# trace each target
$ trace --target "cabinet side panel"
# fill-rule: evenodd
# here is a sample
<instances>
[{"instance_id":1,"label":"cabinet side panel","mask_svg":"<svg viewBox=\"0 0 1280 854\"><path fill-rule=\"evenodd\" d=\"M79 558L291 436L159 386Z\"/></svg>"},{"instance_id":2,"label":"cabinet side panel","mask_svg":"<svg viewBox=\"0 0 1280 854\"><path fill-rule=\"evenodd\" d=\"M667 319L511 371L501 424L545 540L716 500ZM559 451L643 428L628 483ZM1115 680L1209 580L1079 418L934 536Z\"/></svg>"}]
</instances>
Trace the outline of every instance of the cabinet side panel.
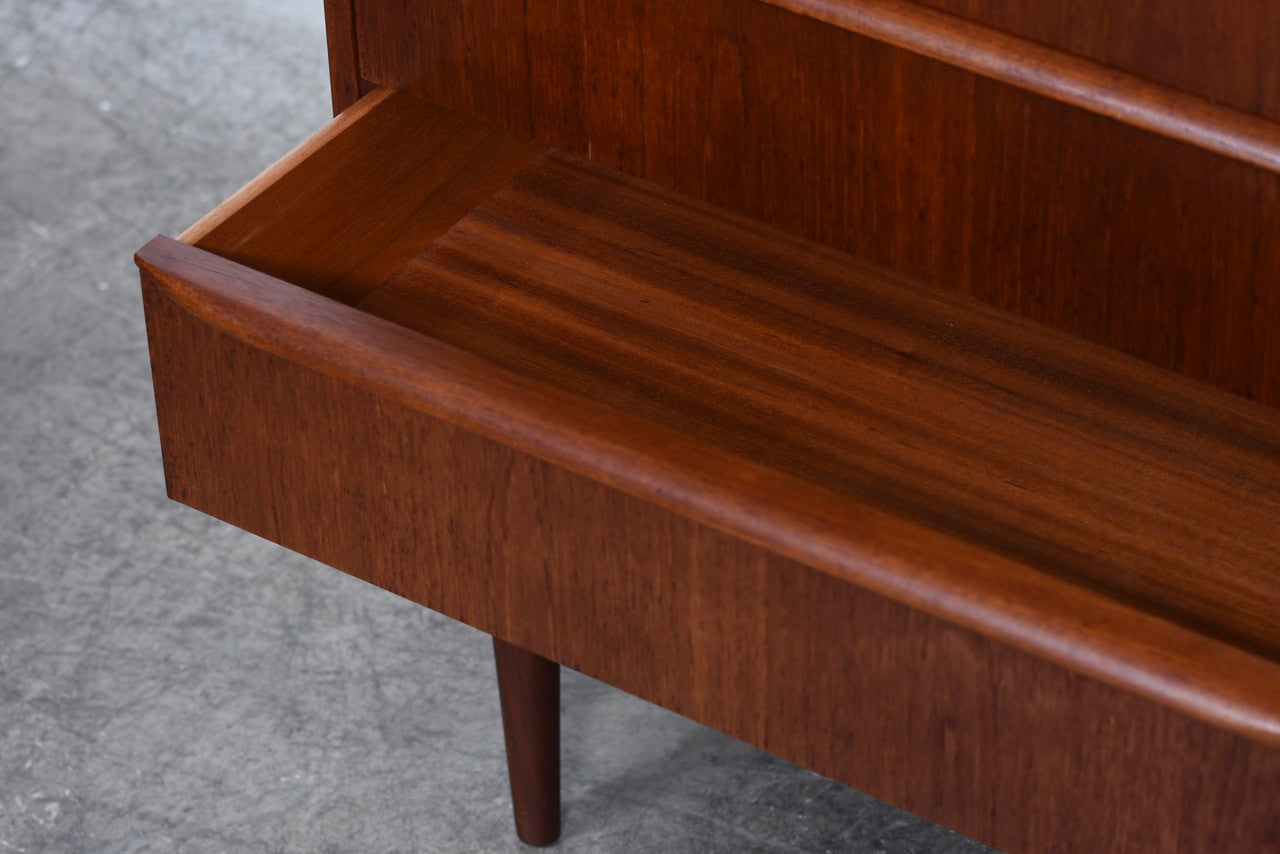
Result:
<instances>
[{"instance_id":1,"label":"cabinet side panel","mask_svg":"<svg viewBox=\"0 0 1280 854\"><path fill-rule=\"evenodd\" d=\"M582 477L242 343L197 321L143 282L167 480L174 498L435 610L1009 851L1093 850L1274 851L1280 838L1280 753L1014 651Z\"/></svg>"},{"instance_id":2,"label":"cabinet side panel","mask_svg":"<svg viewBox=\"0 0 1280 854\"><path fill-rule=\"evenodd\" d=\"M666 186L896 269L1273 406L1280 403L1280 246L1280 181L1279 176L888 46L754 0L545 2L435 0L360 6L358 28L366 76Z\"/></svg>"}]
</instances>

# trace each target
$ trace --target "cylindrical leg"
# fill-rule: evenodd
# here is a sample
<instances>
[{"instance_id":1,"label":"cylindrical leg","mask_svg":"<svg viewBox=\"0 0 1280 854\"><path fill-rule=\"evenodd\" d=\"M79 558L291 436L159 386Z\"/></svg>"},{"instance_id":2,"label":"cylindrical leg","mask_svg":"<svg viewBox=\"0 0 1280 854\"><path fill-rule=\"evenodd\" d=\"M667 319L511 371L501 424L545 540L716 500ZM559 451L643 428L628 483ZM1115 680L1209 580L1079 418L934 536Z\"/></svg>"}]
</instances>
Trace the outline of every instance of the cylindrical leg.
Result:
<instances>
[{"instance_id":1,"label":"cylindrical leg","mask_svg":"<svg viewBox=\"0 0 1280 854\"><path fill-rule=\"evenodd\" d=\"M494 638L494 648L510 781L517 833L521 840L532 845L549 845L559 837L560 827L559 665L523 649Z\"/></svg>"}]
</instances>

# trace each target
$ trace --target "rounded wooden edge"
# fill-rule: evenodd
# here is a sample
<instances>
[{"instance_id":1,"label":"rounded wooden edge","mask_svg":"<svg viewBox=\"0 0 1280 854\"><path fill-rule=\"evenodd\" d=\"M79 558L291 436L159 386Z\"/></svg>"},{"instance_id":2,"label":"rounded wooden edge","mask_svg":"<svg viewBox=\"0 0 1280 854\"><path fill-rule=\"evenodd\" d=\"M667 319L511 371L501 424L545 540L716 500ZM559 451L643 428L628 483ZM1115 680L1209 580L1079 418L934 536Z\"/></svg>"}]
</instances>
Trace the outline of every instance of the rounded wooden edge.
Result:
<instances>
[{"instance_id":1,"label":"rounded wooden edge","mask_svg":"<svg viewBox=\"0 0 1280 854\"><path fill-rule=\"evenodd\" d=\"M1028 91L1273 172L1280 172L1280 124L1144 78L945 12L901 0L763 0L780 8L971 72Z\"/></svg>"},{"instance_id":2,"label":"rounded wooden edge","mask_svg":"<svg viewBox=\"0 0 1280 854\"><path fill-rule=\"evenodd\" d=\"M144 275L185 310L244 342L515 448L1068 669L1167 706L1196 719L1269 745L1280 746L1280 664L865 504L694 441L680 433L510 373L477 356L170 238L156 237L134 256Z\"/></svg>"}]
</instances>

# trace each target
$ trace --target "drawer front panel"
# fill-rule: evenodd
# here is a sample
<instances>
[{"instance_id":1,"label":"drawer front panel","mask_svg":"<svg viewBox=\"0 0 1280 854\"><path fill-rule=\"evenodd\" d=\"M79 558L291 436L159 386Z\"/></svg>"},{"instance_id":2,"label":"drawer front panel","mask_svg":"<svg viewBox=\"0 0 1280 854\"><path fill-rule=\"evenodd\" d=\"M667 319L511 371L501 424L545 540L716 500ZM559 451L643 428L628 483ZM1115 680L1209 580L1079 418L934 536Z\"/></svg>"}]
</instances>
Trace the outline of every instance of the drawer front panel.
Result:
<instances>
[{"instance_id":1,"label":"drawer front panel","mask_svg":"<svg viewBox=\"0 0 1280 854\"><path fill-rule=\"evenodd\" d=\"M1145 700L1063 670L565 470L233 338L188 313L143 278L166 475L173 498L547 657L1008 850L1268 850L1280 836L1280 751L1198 723Z\"/></svg>"}]
</instances>

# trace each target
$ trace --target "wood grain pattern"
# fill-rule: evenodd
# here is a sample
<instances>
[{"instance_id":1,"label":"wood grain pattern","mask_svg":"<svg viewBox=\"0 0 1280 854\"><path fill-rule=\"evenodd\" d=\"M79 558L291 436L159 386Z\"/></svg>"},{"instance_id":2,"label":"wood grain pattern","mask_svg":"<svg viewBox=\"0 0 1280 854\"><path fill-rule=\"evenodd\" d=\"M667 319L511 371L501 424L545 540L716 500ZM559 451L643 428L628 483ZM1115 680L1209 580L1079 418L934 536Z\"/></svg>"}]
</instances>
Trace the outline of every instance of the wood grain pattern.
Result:
<instances>
[{"instance_id":1,"label":"wood grain pattern","mask_svg":"<svg viewBox=\"0 0 1280 854\"><path fill-rule=\"evenodd\" d=\"M640 418L556 387L556 381L524 378L474 355L172 241L156 239L138 255L144 269L193 312L243 338L582 473L906 603L1214 723L1270 742L1280 740L1280 666L1275 662L1054 575L1040 567L1001 552L999 545L971 540L907 515L869 495L811 478L802 466L791 469L785 456L753 455L749 445L722 445L655 418ZM1212 419L1217 409L1228 428L1211 419L1203 432L1229 438L1238 429L1254 449L1274 428L1274 413L1065 339L1064 365L1093 357L1092 369L1105 370L1109 363L1139 370L1131 385L1146 389L1148 379L1170 397L1208 395L1190 412ZM1195 593L1180 599L1176 575L1160 605L1185 604ZM1039 331L1027 326L1020 341L1033 356ZM1122 411L1126 394L1114 389L1096 403L1118 398ZM1151 433L1180 432L1176 419ZM1139 409L1130 428L1139 428L1145 419ZM1208 584L1231 583L1208 572ZM998 383L1010 381L996 372L990 378ZM894 459L912 462L899 448ZM1140 463L1144 442L1136 443Z\"/></svg>"},{"instance_id":2,"label":"wood grain pattern","mask_svg":"<svg viewBox=\"0 0 1280 854\"><path fill-rule=\"evenodd\" d=\"M1280 649L1280 414L1200 392L1170 377L928 291L843 256L786 238L566 156L550 156L525 170L359 304L360 308L487 358L508 369L665 426L837 494L865 502L996 554L1080 584L1276 658Z\"/></svg>"},{"instance_id":3,"label":"wood grain pattern","mask_svg":"<svg viewBox=\"0 0 1280 854\"><path fill-rule=\"evenodd\" d=\"M364 3L357 9L364 73L373 79L728 209L1180 372L1267 404L1280 402L1280 242L1265 237L1280 231L1280 177L754 0L621 2L440 2Z\"/></svg>"},{"instance_id":4,"label":"wood grain pattern","mask_svg":"<svg viewBox=\"0 0 1280 854\"><path fill-rule=\"evenodd\" d=\"M173 287L143 280L168 482L173 497L531 650L1010 851L1274 851L1280 835L1280 749L1231 734L860 587L431 415L393 395L360 384L362 356L341 379L319 361L317 370L226 333L172 300ZM312 295L280 285L303 300L289 308L314 322ZM448 360L447 348L426 348L424 366ZM362 322L397 337L392 325L366 316ZM201 281L213 274L194 265L182 271ZM340 315L362 316L329 301ZM224 274L237 265L213 259ZM352 346L374 346L364 334Z\"/></svg>"},{"instance_id":5,"label":"wood grain pattern","mask_svg":"<svg viewBox=\"0 0 1280 854\"><path fill-rule=\"evenodd\" d=\"M559 153L528 166L419 253L398 234L391 240L404 263L359 305L401 325L389 328L261 276L249 287L208 255L155 241L139 257L189 308L276 351L349 375L507 442L934 613L1206 719L1266 738L1279 734L1280 681L1274 680L1280 503L1280 415L932 289ZM415 129L438 124L429 106L379 94L355 122ZM349 158L323 158L319 151L300 166L313 198L346 197L331 187L353 183ZM323 215L307 213L276 250L289 256L334 229ZM1201 654L1206 635L1261 656L1224 649ZM473 168L458 180L477 187L499 183ZM362 257L388 254L361 242L352 249ZM330 147L347 150L349 134L331 134ZM247 215L235 233L262 234ZM390 131L360 131L383 140Z\"/></svg>"},{"instance_id":6,"label":"wood grain pattern","mask_svg":"<svg viewBox=\"0 0 1280 854\"><path fill-rule=\"evenodd\" d=\"M912 282L918 277L1277 407L1280 398L1280 225L1278 23L1275 5L1033 0L648 0L326 1L335 113L375 83L402 87L445 110L387 91L375 93L183 236L194 247L158 238L139 253L167 480L173 497L494 634L520 836L533 842L553 839L554 678L558 661L1008 850L1280 851L1280 413Z\"/></svg>"},{"instance_id":7,"label":"wood grain pattern","mask_svg":"<svg viewBox=\"0 0 1280 854\"><path fill-rule=\"evenodd\" d=\"M1280 171L1280 124L1256 114L1223 106L1208 98L1155 83L1115 67L1111 67L999 30L903 0L764 0L785 9L997 81L1273 172Z\"/></svg>"},{"instance_id":8,"label":"wood grain pattern","mask_svg":"<svg viewBox=\"0 0 1280 854\"><path fill-rule=\"evenodd\" d=\"M1200 0L1130 0L1121 4L1102 0L918 0L921 4L948 11L1171 86L1280 121L1280 6L1269 0L1236 0L1230 3L1207 3Z\"/></svg>"},{"instance_id":9,"label":"wood grain pattern","mask_svg":"<svg viewBox=\"0 0 1280 854\"><path fill-rule=\"evenodd\" d=\"M342 139L349 134L355 141L367 138L369 128L360 121L369 112L388 109L382 103L395 94L393 90L382 90L375 95L355 104L292 149L277 161L181 233L178 238L195 246L215 231L226 232L229 227L241 222L241 230L255 229L259 220L269 220L274 205L264 203L262 196L278 195L279 191L273 189L278 182L291 180L301 188L303 183L289 176L297 170L303 175L315 169L308 162L309 158L332 144L348 151L353 151L353 144ZM234 247L228 246L223 250L229 253ZM283 242L276 236L275 243Z\"/></svg>"},{"instance_id":10,"label":"wood grain pattern","mask_svg":"<svg viewBox=\"0 0 1280 854\"><path fill-rule=\"evenodd\" d=\"M422 107L405 94L382 90L366 96L181 235L182 240L343 301L357 300L533 158L540 149L523 137L486 126L448 110Z\"/></svg>"}]
</instances>

